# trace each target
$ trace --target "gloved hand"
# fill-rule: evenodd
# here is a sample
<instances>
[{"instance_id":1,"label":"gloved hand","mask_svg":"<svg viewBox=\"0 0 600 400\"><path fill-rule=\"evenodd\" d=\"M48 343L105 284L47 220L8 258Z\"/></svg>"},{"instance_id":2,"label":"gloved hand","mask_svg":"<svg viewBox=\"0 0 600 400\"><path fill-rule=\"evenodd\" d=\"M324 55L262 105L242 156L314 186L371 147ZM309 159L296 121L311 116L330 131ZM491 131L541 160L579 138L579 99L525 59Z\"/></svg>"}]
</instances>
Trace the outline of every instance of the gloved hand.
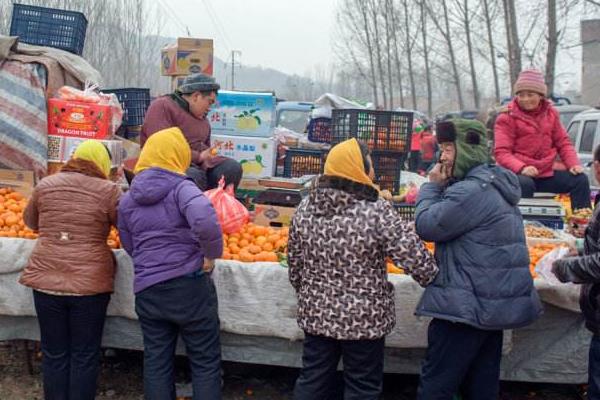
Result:
<instances>
[{"instance_id":1,"label":"gloved hand","mask_svg":"<svg viewBox=\"0 0 600 400\"><path fill-rule=\"evenodd\" d=\"M554 261L552 265L552 272L560 282L565 283L570 281L568 275L567 270L566 259L561 259Z\"/></svg>"}]
</instances>

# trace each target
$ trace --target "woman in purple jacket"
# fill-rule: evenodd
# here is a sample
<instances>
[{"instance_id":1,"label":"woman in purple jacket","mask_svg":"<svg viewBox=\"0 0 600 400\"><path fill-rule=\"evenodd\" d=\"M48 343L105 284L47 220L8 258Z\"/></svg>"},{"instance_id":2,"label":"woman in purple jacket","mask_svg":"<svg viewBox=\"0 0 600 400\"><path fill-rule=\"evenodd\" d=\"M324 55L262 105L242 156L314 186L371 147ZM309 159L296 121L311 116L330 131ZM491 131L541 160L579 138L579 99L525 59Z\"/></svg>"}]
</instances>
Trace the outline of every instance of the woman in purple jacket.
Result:
<instances>
[{"instance_id":1,"label":"woman in purple jacket","mask_svg":"<svg viewBox=\"0 0 600 400\"><path fill-rule=\"evenodd\" d=\"M223 253L222 232L211 203L185 174L191 158L190 147L179 128L170 128L153 134L145 144L135 169L136 175L129 192L122 197L119 206L118 226L123 247L132 256L135 268L134 291L136 295L135 306L141 325L144 341L144 390L146 399L175 399L174 358L178 334L182 336L191 365L194 399L221 399L221 361L217 299L214 285L206 272L212 269L212 261Z\"/></svg>"}]
</instances>

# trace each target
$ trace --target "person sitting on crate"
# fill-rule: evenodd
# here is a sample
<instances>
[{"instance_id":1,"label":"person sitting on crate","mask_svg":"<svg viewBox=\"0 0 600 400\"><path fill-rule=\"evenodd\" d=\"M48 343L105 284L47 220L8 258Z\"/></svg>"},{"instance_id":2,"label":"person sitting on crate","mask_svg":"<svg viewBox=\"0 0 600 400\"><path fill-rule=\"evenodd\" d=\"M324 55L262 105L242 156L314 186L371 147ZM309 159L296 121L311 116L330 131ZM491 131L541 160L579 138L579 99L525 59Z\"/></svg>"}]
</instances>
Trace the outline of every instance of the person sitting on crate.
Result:
<instances>
[{"instance_id":1,"label":"person sitting on crate","mask_svg":"<svg viewBox=\"0 0 600 400\"><path fill-rule=\"evenodd\" d=\"M532 198L535 192L570 193L573 210L590 208L590 186L573 145L560 120L559 114L550 101L545 98L547 90L541 71L530 69L521 72L514 86L515 97L509 105L501 110L494 127L495 141L495 156L497 163L518 175L523 198ZM557 154L568 170L558 170L554 168Z\"/></svg>"},{"instance_id":2,"label":"person sitting on crate","mask_svg":"<svg viewBox=\"0 0 600 400\"><path fill-rule=\"evenodd\" d=\"M428 347L417 396L417 400L450 399L462 389L466 398L484 400L497 400L499 390L499 378L503 339L503 330L523 327L535 321L543 310L529 270L529 259L522 218L517 206L521 193L517 176L507 169L489 164L485 126L477 120L454 119L437 124L437 138L441 148L440 162L430 172L430 182L422 185L418 197L415 220L417 234L424 240L435 243L435 255L440 271L435 281L427 287L416 309L416 314L433 318L428 329Z\"/></svg>"},{"instance_id":3,"label":"person sitting on crate","mask_svg":"<svg viewBox=\"0 0 600 400\"><path fill-rule=\"evenodd\" d=\"M160 97L151 103L146 113L140 137L140 143L142 147L151 135L161 130L176 126L181 129L192 150L192 162L185 174L192 178L201 190L216 188L221 177L224 176L226 185L233 184L235 189L239 185L243 172L241 165L233 159L215 155L216 151L211 145L211 126L206 117L215 99L220 86L213 77L204 74L198 73L186 77L180 87L169 95Z\"/></svg>"}]
</instances>

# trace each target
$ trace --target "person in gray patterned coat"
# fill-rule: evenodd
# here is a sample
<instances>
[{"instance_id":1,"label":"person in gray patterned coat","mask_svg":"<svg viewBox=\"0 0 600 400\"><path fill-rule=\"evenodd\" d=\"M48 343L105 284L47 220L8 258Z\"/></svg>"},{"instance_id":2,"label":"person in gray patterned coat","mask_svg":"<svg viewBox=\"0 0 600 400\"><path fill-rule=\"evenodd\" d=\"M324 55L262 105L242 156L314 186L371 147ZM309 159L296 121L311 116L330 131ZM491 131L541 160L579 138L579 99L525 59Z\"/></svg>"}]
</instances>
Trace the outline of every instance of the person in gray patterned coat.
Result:
<instances>
[{"instance_id":1,"label":"person in gray patterned coat","mask_svg":"<svg viewBox=\"0 0 600 400\"><path fill-rule=\"evenodd\" d=\"M384 340L395 324L393 285L387 280L386 258L390 258L395 264L405 269L420 285L425 286L433 280L438 270L433 257L415 233L413 224L401 219L390 203L382 199L372 181L373 173L372 163L366 147L351 139L332 148L325 163L325 174L319 178L310 193L300 204L293 218L290 230L288 248L289 279L298 296L298 324L305 334L302 370L295 386L294 400L328 400L334 390L337 365L342 357L344 368L344 399L376 400L382 392Z\"/></svg>"},{"instance_id":2,"label":"person in gray patterned coat","mask_svg":"<svg viewBox=\"0 0 600 400\"><path fill-rule=\"evenodd\" d=\"M417 307L417 315L433 317L428 329L428 347L417 396L419 400L450 400L461 388L465 399L496 400L498 396L503 330L523 327L533 322L543 311L529 269L529 258L526 244L522 217L517 206L521 193L518 178L514 173L501 167L487 164L486 128L479 121L456 119L437 124L437 137L442 151L439 162L430 173L430 182L421 186L416 211L416 230L423 240L435 242L435 254L440 270L434 282L427 287Z\"/></svg>"}]
</instances>

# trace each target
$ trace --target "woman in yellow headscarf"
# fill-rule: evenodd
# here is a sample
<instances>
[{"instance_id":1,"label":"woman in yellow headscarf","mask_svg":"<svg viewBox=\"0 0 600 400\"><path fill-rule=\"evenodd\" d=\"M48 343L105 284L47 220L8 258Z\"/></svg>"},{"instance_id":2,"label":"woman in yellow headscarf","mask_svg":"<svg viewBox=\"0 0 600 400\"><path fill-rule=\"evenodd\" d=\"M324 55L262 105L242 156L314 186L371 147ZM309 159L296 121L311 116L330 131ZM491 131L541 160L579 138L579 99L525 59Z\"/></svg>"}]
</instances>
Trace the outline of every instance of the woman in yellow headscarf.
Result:
<instances>
[{"instance_id":1,"label":"woman in yellow headscarf","mask_svg":"<svg viewBox=\"0 0 600 400\"><path fill-rule=\"evenodd\" d=\"M108 150L100 141L88 140L81 143L59 173L46 177L38 183L24 212L24 221L30 228L39 232L39 238L19 282L32 288L35 306L40 329L43 358L44 390L46 398L67 398L88 400L95 399L101 340L106 310L113 288L115 269L114 257L106 242L111 225L117 224L117 205L121 192L118 186L107 179L111 166L111 158Z\"/></svg>"},{"instance_id":2,"label":"woman in yellow headscarf","mask_svg":"<svg viewBox=\"0 0 600 400\"><path fill-rule=\"evenodd\" d=\"M144 339L144 390L151 398L172 399L175 392L173 375L175 347L178 335L182 335L191 364L194 398L219 399L221 379L220 368L219 324L216 293L212 281L205 273L211 268L212 260L221 256L223 248L221 228L212 205L185 172L190 163L191 150L179 128L170 128L155 133L146 141L135 169L136 174L129 192L124 195L119 205L119 232L124 249L132 256L135 270L134 287L137 314L139 318Z\"/></svg>"},{"instance_id":3,"label":"woman in yellow headscarf","mask_svg":"<svg viewBox=\"0 0 600 400\"><path fill-rule=\"evenodd\" d=\"M297 209L292 221L288 246L289 279L298 296L298 324L305 334L302 370L295 386L294 400L310 400L327 398L335 386L335 375L340 356L344 364L344 398L378 400L382 389L384 337L392 330L395 323L395 314L393 288L387 280L386 260L391 260L424 286L430 283L438 272L435 261L416 234L412 225L400 219L390 203L380 198L373 180L374 173L368 148L352 138L333 147L326 160L324 174Z\"/></svg>"}]
</instances>

